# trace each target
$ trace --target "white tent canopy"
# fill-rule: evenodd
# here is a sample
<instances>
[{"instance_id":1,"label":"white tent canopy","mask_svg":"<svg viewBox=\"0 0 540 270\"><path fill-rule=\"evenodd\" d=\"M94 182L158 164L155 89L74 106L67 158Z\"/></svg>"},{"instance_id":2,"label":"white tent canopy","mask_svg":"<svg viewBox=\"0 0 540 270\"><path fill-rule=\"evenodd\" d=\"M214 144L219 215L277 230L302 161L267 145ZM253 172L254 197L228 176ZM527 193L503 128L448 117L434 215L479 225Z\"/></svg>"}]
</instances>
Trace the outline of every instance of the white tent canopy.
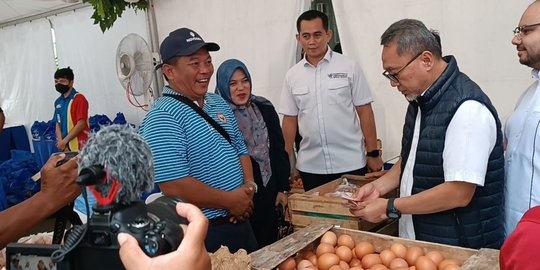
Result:
<instances>
[{"instance_id":1,"label":"white tent canopy","mask_svg":"<svg viewBox=\"0 0 540 270\"><path fill-rule=\"evenodd\" d=\"M519 95L531 82L529 69L518 63L515 49L510 43L512 31L530 0L505 1L501 0L454 1L436 0L382 0L378 1L358 0L338 0L333 2L339 33L344 54L356 59L363 67L375 98L374 106L379 136L383 141L384 158L389 159L399 154L401 131L407 102L380 74L382 70L379 40L381 34L391 23L403 18L415 18L423 21L428 27L441 31L443 53L456 56L460 68L481 86L491 98L503 121L509 116ZM54 100L57 96L53 84L54 62L50 24L54 27L60 67L71 66L75 73L75 88L85 94L90 104L90 115L103 114L114 117L117 111L125 113L128 122L139 124L146 112L130 106L116 75L115 58L117 43L128 33L137 33L150 41L147 17L143 12L127 11L104 35L90 17L93 10L88 7L60 14L0 28L0 106L5 110L8 126L25 125L28 129L35 120L45 121L52 118ZM297 53L295 21L298 15L309 7L309 1L301 0L256 1L242 0L221 1L216 0L189 1L185 0L154 0L154 10L159 43L173 30L182 27L192 28L206 40L217 42L222 49L212 54L215 70L225 59L236 58L245 62L252 75L255 94L265 96L278 106L281 87L285 73L296 61ZM214 78L209 91L214 91Z\"/></svg>"}]
</instances>

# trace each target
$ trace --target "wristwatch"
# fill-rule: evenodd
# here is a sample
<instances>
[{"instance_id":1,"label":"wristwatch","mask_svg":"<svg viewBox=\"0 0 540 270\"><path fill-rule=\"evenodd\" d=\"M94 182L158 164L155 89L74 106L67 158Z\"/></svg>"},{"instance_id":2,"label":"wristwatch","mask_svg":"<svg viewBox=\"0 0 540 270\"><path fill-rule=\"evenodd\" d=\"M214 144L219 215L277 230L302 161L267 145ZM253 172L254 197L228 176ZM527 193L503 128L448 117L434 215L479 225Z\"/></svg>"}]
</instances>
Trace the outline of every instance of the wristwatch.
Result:
<instances>
[{"instance_id":1,"label":"wristwatch","mask_svg":"<svg viewBox=\"0 0 540 270\"><path fill-rule=\"evenodd\" d=\"M258 185L253 181L248 181L243 184L247 184L253 186L254 190L254 193L257 193L258 189Z\"/></svg>"},{"instance_id":2,"label":"wristwatch","mask_svg":"<svg viewBox=\"0 0 540 270\"><path fill-rule=\"evenodd\" d=\"M380 156L380 151L378 150L374 150L372 151L368 151L366 154L367 157L373 157L375 158Z\"/></svg>"},{"instance_id":3,"label":"wristwatch","mask_svg":"<svg viewBox=\"0 0 540 270\"><path fill-rule=\"evenodd\" d=\"M394 202L395 198L389 198L388 201L387 205L386 214L390 219L399 219L401 216L401 212L397 209L394 206Z\"/></svg>"}]
</instances>

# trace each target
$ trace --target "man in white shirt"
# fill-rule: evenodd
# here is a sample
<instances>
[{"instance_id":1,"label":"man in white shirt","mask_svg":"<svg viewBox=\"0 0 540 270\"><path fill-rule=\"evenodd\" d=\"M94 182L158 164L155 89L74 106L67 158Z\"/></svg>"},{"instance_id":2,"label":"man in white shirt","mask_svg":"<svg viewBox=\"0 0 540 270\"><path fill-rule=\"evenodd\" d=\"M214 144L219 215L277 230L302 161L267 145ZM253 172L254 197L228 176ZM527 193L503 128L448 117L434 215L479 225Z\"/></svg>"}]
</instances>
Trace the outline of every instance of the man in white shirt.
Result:
<instances>
[{"instance_id":1,"label":"man in white shirt","mask_svg":"<svg viewBox=\"0 0 540 270\"><path fill-rule=\"evenodd\" d=\"M442 57L441 47L433 33L419 20L405 19L392 24L381 37L382 52L383 74L410 102L405 120L400 160L383 176L357 190L355 195L356 207L351 208L352 214L372 222L378 222L390 218L399 218L400 237L474 248L490 247L499 249L504 237L502 226L503 218L504 163L501 126L495 109L488 98L477 85L458 69L457 62L453 56ZM380 196L400 186L400 197L387 199Z\"/></svg>"},{"instance_id":2,"label":"man in white shirt","mask_svg":"<svg viewBox=\"0 0 540 270\"><path fill-rule=\"evenodd\" d=\"M526 9L519 22L519 26L515 28L512 42L516 47L520 63L533 68L532 75L534 82L521 97L513 113L506 122L505 135L507 145L506 151L505 224L506 236L510 235L525 212L530 208L540 204L540 155L540 86L539 81L540 59L540 1L535 1Z\"/></svg>"},{"instance_id":3,"label":"man in white shirt","mask_svg":"<svg viewBox=\"0 0 540 270\"><path fill-rule=\"evenodd\" d=\"M363 72L357 63L330 49L328 43L332 37L332 31L328 29L328 18L324 13L314 10L309 10L300 15L297 21L297 40L305 52L304 58L287 72L281 95L279 112L284 115L282 127L285 141L285 150L292 156L294 141L297 129L302 137L298 151L297 166L304 185L304 189L308 190L338 178L343 174L364 174L368 171L381 171L383 164L376 143L376 130L373 112L370 104L373 100Z\"/></svg>"}]
</instances>

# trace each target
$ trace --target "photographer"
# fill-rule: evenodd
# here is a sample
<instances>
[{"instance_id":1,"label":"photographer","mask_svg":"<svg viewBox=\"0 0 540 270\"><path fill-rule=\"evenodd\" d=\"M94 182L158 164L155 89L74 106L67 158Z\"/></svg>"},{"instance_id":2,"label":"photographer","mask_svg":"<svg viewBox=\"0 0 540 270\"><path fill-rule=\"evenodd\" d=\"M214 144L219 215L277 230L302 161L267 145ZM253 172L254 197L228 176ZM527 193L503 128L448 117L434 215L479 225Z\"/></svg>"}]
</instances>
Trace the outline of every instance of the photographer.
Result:
<instances>
[{"instance_id":1,"label":"photographer","mask_svg":"<svg viewBox=\"0 0 540 270\"><path fill-rule=\"evenodd\" d=\"M146 269L189 269L200 270L211 269L210 258L206 250L204 243L208 226L208 220L198 208L192 204L178 203L176 209L178 214L187 218L190 223L184 231L184 237L178 249L168 254L152 258L146 256L139 246L136 239L132 236L128 234L122 233L118 235L118 241L120 245L120 257L127 270Z\"/></svg>"},{"instance_id":2,"label":"photographer","mask_svg":"<svg viewBox=\"0 0 540 270\"><path fill-rule=\"evenodd\" d=\"M51 157L41 170L41 191L23 202L1 212L0 213L0 249L3 249L8 243L16 241L27 233L30 229L39 224L76 198L80 194L81 190L79 186L74 182L78 175L77 166L78 159L75 158L56 168L57 162L65 158L65 154L55 156Z\"/></svg>"}]
</instances>

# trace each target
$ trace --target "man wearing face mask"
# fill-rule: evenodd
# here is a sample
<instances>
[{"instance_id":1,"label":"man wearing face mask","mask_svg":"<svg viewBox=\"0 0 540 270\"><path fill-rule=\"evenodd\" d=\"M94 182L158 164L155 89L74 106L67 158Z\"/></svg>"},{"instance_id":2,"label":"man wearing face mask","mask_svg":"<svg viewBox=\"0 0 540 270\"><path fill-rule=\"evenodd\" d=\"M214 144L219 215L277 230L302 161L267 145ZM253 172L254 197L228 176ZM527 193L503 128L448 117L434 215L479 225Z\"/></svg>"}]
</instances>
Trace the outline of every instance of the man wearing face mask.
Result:
<instances>
[{"instance_id":1,"label":"man wearing face mask","mask_svg":"<svg viewBox=\"0 0 540 270\"><path fill-rule=\"evenodd\" d=\"M74 76L72 69L69 67L60 69L54 73L54 78L56 91L60 93L60 97L55 100L55 111L54 118L56 122L57 148L61 151L80 151L88 138L89 127L88 118L88 110L89 106L85 97L73 88Z\"/></svg>"}]
</instances>

